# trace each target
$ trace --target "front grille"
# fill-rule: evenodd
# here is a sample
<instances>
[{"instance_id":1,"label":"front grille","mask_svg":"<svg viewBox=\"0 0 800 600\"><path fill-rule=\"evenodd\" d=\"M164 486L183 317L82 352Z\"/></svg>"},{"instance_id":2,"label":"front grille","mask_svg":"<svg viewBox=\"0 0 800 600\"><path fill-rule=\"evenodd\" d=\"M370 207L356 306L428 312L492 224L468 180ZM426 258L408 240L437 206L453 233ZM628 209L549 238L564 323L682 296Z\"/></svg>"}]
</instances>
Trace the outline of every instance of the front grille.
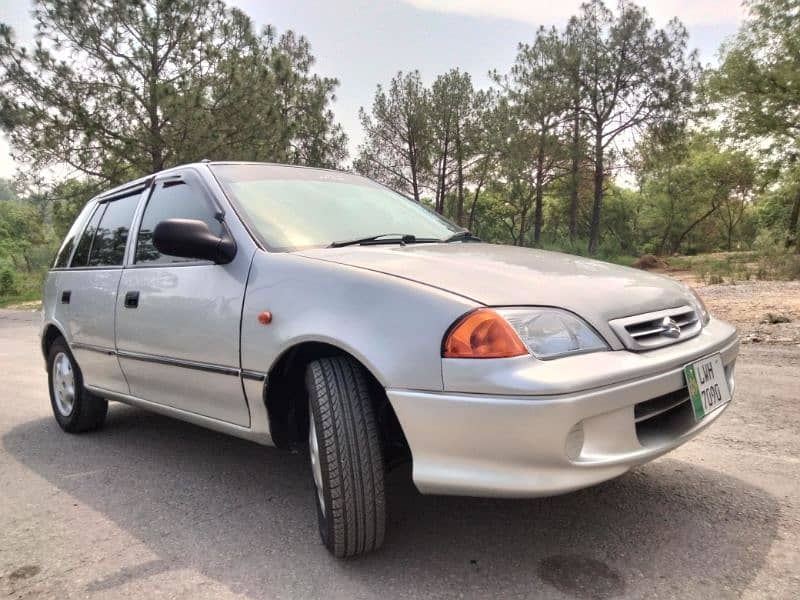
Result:
<instances>
[{"instance_id":1,"label":"front grille","mask_svg":"<svg viewBox=\"0 0 800 600\"><path fill-rule=\"evenodd\" d=\"M702 325L698 314L692 307L688 306L679 307L612 320L608 323L622 341L626 348L636 351L643 351L657 348L680 342L695 336L700 332ZM678 326L677 332L672 325Z\"/></svg>"},{"instance_id":2,"label":"front grille","mask_svg":"<svg viewBox=\"0 0 800 600\"><path fill-rule=\"evenodd\" d=\"M634 408L634 416L636 432L639 443L645 447L657 447L669 442L689 430L695 422L687 387L679 390L636 404Z\"/></svg>"}]
</instances>

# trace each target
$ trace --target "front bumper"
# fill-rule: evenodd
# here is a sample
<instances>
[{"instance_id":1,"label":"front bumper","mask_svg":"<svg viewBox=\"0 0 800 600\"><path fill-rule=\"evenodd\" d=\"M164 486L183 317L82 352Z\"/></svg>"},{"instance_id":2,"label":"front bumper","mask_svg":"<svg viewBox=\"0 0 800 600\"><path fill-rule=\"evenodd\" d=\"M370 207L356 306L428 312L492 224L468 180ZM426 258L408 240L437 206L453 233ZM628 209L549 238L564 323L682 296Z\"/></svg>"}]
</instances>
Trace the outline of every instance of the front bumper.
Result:
<instances>
[{"instance_id":1,"label":"front bumper","mask_svg":"<svg viewBox=\"0 0 800 600\"><path fill-rule=\"evenodd\" d=\"M411 448L414 483L422 493L510 497L529 497L561 494L619 476L635 465L647 462L683 444L721 416L727 404L695 423L681 367L699 358L720 352L731 391L738 344L734 328L713 320L703 336L663 349L637 354L624 351L599 353L579 357L583 366L591 355L606 371L604 380L612 383L564 393L552 393L554 381L543 368L538 373L544 377L545 393L518 395L519 376L509 383L511 393L434 392L391 389L386 391ZM626 379L627 370L644 358L651 364L650 372ZM540 368L542 361L534 361L531 368ZM571 382L584 380L577 373ZM556 368L564 371L563 360ZM492 387L502 379L496 376Z\"/></svg>"}]
</instances>

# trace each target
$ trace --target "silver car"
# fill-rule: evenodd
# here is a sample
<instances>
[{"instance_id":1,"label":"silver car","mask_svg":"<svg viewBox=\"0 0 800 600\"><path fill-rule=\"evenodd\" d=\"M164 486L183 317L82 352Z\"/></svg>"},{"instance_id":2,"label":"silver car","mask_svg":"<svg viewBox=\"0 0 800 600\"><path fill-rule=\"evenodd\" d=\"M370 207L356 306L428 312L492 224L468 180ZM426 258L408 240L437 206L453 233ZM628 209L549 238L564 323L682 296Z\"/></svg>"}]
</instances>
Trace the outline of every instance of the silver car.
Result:
<instances>
[{"instance_id":1,"label":"silver car","mask_svg":"<svg viewBox=\"0 0 800 600\"><path fill-rule=\"evenodd\" d=\"M373 550L383 543L385 527L384 473L388 466L411 460L414 485L424 494L527 497L559 494L611 479L682 444L720 417L731 398L738 343L735 328L710 316L699 297L688 287L665 277L570 255L484 243L426 208L364 177L334 171L255 163L205 162L171 169L113 189L89 201L69 232L45 281L42 340L54 417L66 432L88 431L103 424L109 399L137 406L260 443L285 448L308 448L320 531L325 546L339 558Z\"/></svg>"}]
</instances>

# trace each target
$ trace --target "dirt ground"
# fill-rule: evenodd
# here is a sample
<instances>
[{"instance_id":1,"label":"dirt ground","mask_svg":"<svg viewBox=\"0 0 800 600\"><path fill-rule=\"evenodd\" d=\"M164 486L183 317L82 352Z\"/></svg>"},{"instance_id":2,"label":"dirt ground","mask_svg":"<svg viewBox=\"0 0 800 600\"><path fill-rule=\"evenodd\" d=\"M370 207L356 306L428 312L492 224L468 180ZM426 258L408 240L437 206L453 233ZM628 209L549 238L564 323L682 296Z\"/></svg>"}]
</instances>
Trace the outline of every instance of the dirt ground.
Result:
<instances>
[{"instance_id":1,"label":"dirt ground","mask_svg":"<svg viewBox=\"0 0 800 600\"><path fill-rule=\"evenodd\" d=\"M748 281L722 284L706 285L688 271L671 271L663 273L674 277L694 287L703 299L712 315L737 326L743 344L772 344L800 346L800 281Z\"/></svg>"}]
</instances>

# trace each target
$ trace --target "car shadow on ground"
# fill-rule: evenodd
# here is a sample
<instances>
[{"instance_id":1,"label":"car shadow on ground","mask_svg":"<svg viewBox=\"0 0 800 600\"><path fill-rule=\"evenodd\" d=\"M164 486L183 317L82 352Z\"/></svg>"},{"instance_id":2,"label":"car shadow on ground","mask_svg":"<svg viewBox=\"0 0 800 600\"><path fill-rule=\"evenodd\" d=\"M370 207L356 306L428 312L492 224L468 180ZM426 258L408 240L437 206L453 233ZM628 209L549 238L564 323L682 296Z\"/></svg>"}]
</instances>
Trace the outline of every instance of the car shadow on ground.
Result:
<instances>
[{"instance_id":1,"label":"car shadow on ground","mask_svg":"<svg viewBox=\"0 0 800 600\"><path fill-rule=\"evenodd\" d=\"M267 448L133 408L111 404L107 426L99 432L77 436L62 434L51 418L22 423L3 437L4 448L17 460L56 487L93 509L145 544L158 558L88 583L86 592L108 593L130 581L181 568L192 568L237 592L251 596L290 597L438 597L515 596L609 598L631 593L677 597L739 595L760 569L776 534L780 513L778 504L767 492L724 474L667 457L605 484L560 497L529 500L505 500L421 496L410 482L407 468L390 473L387 483L389 511L386 546L375 554L340 562L328 556L318 539L312 484L305 456Z\"/></svg>"}]
</instances>

